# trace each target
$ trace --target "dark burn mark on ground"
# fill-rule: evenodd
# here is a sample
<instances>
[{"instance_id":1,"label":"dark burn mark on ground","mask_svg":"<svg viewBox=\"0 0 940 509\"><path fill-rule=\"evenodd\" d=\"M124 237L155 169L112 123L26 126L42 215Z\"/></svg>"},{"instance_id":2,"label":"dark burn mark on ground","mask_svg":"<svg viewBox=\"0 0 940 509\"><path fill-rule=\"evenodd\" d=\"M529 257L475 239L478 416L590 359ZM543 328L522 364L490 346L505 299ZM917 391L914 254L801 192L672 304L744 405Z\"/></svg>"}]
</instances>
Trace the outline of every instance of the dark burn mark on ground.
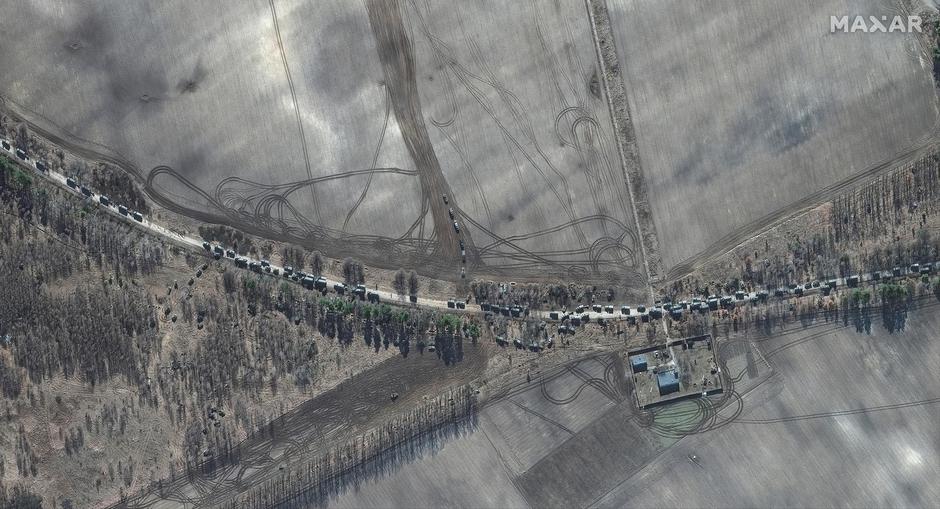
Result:
<instances>
[{"instance_id":1,"label":"dark burn mark on ground","mask_svg":"<svg viewBox=\"0 0 940 509\"><path fill-rule=\"evenodd\" d=\"M181 94L193 93L197 91L202 82L207 78L208 72L201 59L197 63L190 76L179 81L177 85L177 91Z\"/></svg>"}]
</instances>

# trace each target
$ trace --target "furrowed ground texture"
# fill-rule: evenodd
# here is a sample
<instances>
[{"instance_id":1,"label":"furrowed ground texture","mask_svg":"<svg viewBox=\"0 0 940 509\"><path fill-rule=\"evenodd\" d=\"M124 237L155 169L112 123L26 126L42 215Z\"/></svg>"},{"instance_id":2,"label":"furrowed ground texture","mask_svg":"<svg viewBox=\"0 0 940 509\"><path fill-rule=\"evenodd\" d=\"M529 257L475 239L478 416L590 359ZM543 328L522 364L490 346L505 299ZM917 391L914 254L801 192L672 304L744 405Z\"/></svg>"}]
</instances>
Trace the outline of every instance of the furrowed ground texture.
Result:
<instances>
[{"instance_id":1,"label":"furrowed ground texture","mask_svg":"<svg viewBox=\"0 0 940 509\"><path fill-rule=\"evenodd\" d=\"M358 484L329 502L333 507L359 507L449 505L464 507L562 507L715 506L752 507L780 503L790 506L928 506L940 496L932 480L938 475L940 445L933 430L940 415L940 386L930 374L940 357L936 341L940 305L932 295L917 302L906 317L905 326L890 333L882 326L878 310L871 310L871 333L861 332L838 321L787 325L769 335L752 331L721 336L717 343L720 361L726 379L724 393L638 412L615 354L583 358L546 373L494 398L479 411L475 427L460 437L451 438L416 460L390 468L385 476Z\"/></svg>"},{"instance_id":2,"label":"furrowed ground texture","mask_svg":"<svg viewBox=\"0 0 940 509\"><path fill-rule=\"evenodd\" d=\"M156 4L82 0L65 5L46 1L7 5L0 26L8 41L0 55L0 94L7 108L70 145L109 156L147 183L147 192L162 206L204 221L226 223L253 233L313 246L337 258L350 254L381 267L415 266L428 274L458 279L463 258L458 240L464 240L467 275L512 275L515 279L557 277L642 285L642 254L600 78L585 6L577 2L443 3L412 1L368 2L232 1L223 8L173 0Z\"/></svg>"},{"instance_id":3,"label":"furrowed ground texture","mask_svg":"<svg viewBox=\"0 0 940 509\"><path fill-rule=\"evenodd\" d=\"M870 0L859 3L842 0L782 2L769 1L692 3L655 0L609 0L608 5L629 98L638 145L663 260L671 278L682 276L702 258L723 252L786 214L820 201L847 181L883 164L908 159L934 143L938 114L931 60L914 35L895 33L830 33L830 16L865 14L893 16L907 14L893 2Z\"/></svg>"}]
</instances>

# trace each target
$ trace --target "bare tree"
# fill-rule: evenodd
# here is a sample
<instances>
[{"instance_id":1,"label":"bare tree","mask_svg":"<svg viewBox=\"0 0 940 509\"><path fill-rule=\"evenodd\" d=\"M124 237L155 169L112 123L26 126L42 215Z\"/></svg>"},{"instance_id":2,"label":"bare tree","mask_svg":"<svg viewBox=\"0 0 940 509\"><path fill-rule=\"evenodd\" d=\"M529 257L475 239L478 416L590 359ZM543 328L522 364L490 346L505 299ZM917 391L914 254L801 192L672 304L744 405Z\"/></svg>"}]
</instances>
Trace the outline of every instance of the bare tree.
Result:
<instances>
[{"instance_id":1,"label":"bare tree","mask_svg":"<svg viewBox=\"0 0 940 509\"><path fill-rule=\"evenodd\" d=\"M364 269L360 262L354 260L351 258L346 258L343 263L343 274L346 284L354 285L364 283Z\"/></svg>"},{"instance_id":2,"label":"bare tree","mask_svg":"<svg viewBox=\"0 0 940 509\"><path fill-rule=\"evenodd\" d=\"M323 260L322 256L319 251L314 251L311 256L310 267L312 272L318 275L322 274L323 266ZM345 261L344 266L345 268Z\"/></svg>"},{"instance_id":3,"label":"bare tree","mask_svg":"<svg viewBox=\"0 0 940 509\"><path fill-rule=\"evenodd\" d=\"M27 128L25 124L21 124L17 131L16 145L20 148L27 151L29 150L29 134Z\"/></svg>"},{"instance_id":4,"label":"bare tree","mask_svg":"<svg viewBox=\"0 0 940 509\"><path fill-rule=\"evenodd\" d=\"M417 296L419 290L420 284L418 277L415 271L411 271L408 278L409 295L413 296Z\"/></svg>"},{"instance_id":5,"label":"bare tree","mask_svg":"<svg viewBox=\"0 0 940 509\"><path fill-rule=\"evenodd\" d=\"M400 269L395 273L393 283L393 287L396 293L401 296L404 296L407 289L407 285L406 274L403 269Z\"/></svg>"},{"instance_id":6,"label":"bare tree","mask_svg":"<svg viewBox=\"0 0 940 509\"><path fill-rule=\"evenodd\" d=\"M282 262L285 266L290 266L295 270L303 270L305 263L304 257L305 257L303 250L294 246L285 246L282 250L281 254Z\"/></svg>"}]
</instances>

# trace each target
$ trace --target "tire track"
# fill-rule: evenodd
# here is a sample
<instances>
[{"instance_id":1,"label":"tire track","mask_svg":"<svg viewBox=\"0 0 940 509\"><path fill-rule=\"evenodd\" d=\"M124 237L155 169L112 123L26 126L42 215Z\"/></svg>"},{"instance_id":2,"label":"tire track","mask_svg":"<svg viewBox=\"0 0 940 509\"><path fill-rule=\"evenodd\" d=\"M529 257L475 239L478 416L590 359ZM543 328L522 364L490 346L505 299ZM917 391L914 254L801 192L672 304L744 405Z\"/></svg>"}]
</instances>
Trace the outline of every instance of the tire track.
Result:
<instances>
[{"instance_id":1,"label":"tire track","mask_svg":"<svg viewBox=\"0 0 940 509\"><path fill-rule=\"evenodd\" d=\"M391 110L391 106L387 87L385 97L386 105L383 124L370 167L375 168L383 144L387 129ZM364 200L370 187L374 173L370 173L360 196L351 208L344 221L341 231L345 232L349 222L353 215Z\"/></svg>"},{"instance_id":2,"label":"tire track","mask_svg":"<svg viewBox=\"0 0 940 509\"><path fill-rule=\"evenodd\" d=\"M269 0L271 14L278 47L287 79L296 118L305 165L306 172L309 179L314 178L310 162L304 128L296 93L285 50L279 26L275 0ZM318 200L316 196L316 190L311 186L310 192L317 222L322 223Z\"/></svg>"},{"instance_id":3,"label":"tire track","mask_svg":"<svg viewBox=\"0 0 940 509\"><path fill-rule=\"evenodd\" d=\"M879 412L890 410L894 410L932 405L940 403L940 397L907 402L844 410L790 416L768 419L738 419L736 423L753 425L756 424L774 424L816 419L828 418Z\"/></svg>"},{"instance_id":4,"label":"tire track","mask_svg":"<svg viewBox=\"0 0 940 509\"><path fill-rule=\"evenodd\" d=\"M375 39L391 103L405 144L418 170L424 196L428 198L438 240L435 252L439 253L444 262L451 264L459 260L457 237L443 203L438 197L444 195L454 197L443 175L424 121L417 86L413 47L406 30L400 6L399 0L366 0L369 20ZM471 243L470 236L465 236L467 244Z\"/></svg>"}]
</instances>

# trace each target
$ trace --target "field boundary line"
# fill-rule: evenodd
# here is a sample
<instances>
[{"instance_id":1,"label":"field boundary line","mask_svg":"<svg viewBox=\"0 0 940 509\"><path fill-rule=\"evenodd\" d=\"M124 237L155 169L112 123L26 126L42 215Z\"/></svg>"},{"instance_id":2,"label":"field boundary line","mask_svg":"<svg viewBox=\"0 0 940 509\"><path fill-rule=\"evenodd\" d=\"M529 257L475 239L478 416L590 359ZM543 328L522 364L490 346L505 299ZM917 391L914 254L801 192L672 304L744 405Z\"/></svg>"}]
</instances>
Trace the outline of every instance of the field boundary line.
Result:
<instances>
[{"instance_id":1,"label":"field boundary line","mask_svg":"<svg viewBox=\"0 0 940 509\"><path fill-rule=\"evenodd\" d=\"M650 228L644 228L644 223L639 219L641 209L645 221L652 221L652 215L645 194L645 187L640 158L626 96L626 91L617 57L617 53L610 24L606 0L585 0L596 55L613 128L625 182L627 186L637 232L640 237L640 245L650 296L655 298L652 283L662 277L662 261L658 254L658 242L654 224L649 224ZM619 108L614 105L615 98L611 92L611 82L613 80ZM603 30L605 43L602 48L599 30ZM602 17L602 26L598 28L597 17ZM656 257L651 264L650 256ZM644 199L640 202L638 195Z\"/></svg>"}]
</instances>

